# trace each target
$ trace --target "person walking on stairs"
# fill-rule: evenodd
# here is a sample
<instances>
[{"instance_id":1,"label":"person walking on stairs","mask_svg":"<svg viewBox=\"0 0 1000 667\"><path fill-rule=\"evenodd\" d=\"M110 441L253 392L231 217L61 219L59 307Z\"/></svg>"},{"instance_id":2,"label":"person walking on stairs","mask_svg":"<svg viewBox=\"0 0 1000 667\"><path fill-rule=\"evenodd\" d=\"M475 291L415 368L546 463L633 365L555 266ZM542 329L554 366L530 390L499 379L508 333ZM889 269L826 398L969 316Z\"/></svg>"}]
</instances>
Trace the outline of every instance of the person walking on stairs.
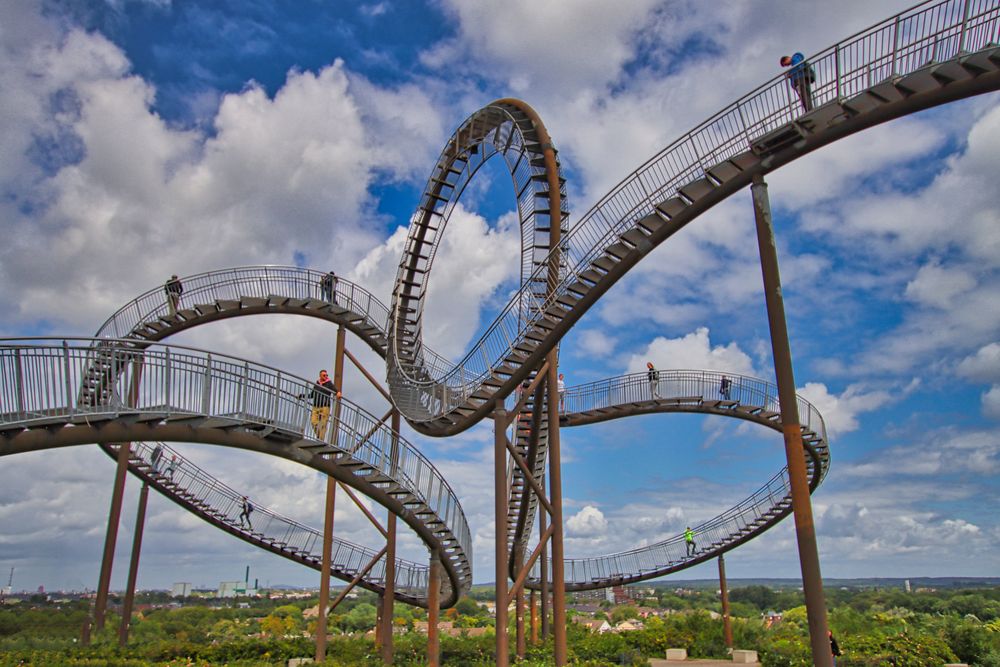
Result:
<instances>
[{"instance_id":1,"label":"person walking on stairs","mask_svg":"<svg viewBox=\"0 0 1000 667\"><path fill-rule=\"evenodd\" d=\"M690 527L688 526L685 531L684 536L686 547L686 555L691 556L695 554L697 550L696 544L694 538L694 533Z\"/></svg>"},{"instance_id":2,"label":"person walking on stairs","mask_svg":"<svg viewBox=\"0 0 1000 667\"><path fill-rule=\"evenodd\" d=\"M243 496L241 504L241 512L239 517L241 526L253 530L250 517L253 510L254 509L247 496Z\"/></svg>"}]
</instances>

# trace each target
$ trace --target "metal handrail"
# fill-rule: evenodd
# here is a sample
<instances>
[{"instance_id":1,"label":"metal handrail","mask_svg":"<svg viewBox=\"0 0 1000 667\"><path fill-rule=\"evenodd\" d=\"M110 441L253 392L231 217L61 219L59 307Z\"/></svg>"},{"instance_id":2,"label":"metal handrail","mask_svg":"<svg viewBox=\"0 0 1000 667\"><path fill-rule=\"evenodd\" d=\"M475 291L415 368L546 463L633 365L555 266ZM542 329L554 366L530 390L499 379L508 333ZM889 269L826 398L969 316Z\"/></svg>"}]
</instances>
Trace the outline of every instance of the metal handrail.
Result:
<instances>
[{"instance_id":1,"label":"metal handrail","mask_svg":"<svg viewBox=\"0 0 1000 667\"><path fill-rule=\"evenodd\" d=\"M307 268L283 265L248 265L204 272L179 278L184 288L179 311L187 308L186 304L197 305L218 301L273 297L325 301L320 282L327 272ZM145 292L124 305L104 322L95 334L95 338L130 338L150 322L169 321L169 308L162 285ZM355 283L338 276L329 302L354 314L362 315L364 324L375 329L382 339L378 351L384 358L389 308L372 293ZM425 345L422 352L436 367L454 365L448 359Z\"/></svg>"},{"instance_id":2,"label":"metal handrail","mask_svg":"<svg viewBox=\"0 0 1000 667\"><path fill-rule=\"evenodd\" d=\"M733 402L746 406L753 406L772 413L780 413L777 386L765 380L741 374L707 370L659 370L657 383L659 398L666 400L694 399L698 401L720 401ZM570 387L565 390L562 414L584 413L589 411L653 399L647 372L643 371ZM801 425L826 442L827 438L825 423L816 407L801 396L796 396ZM725 394L722 388L723 379L729 380L729 384Z\"/></svg>"},{"instance_id":3,"label":"metal handrail","mask_svg":"<svg viewBox=\"0 0 1000 667\"><path fill-rule=\"evenodd\" d=\"M340 408L336 428L329 428L320 440L309 429L311 407L306 400L314 382L265 365L189 347L144 343L141 350L134 340L79 338L20 338L0 340L0 389L5 407L14 404L17 409L0 414L0 428L21 428L132 413L156 413L168 418L205 416L235 424L283 432L291 438L325 442L334 449L335 455L359 461L393 480L434 514L418 519L427 524L435 522L434 534L455 537L455 549L444 551L461 589L471 584L471 533L457 496L437 469L410 443L373 416L346 399L339 399ZM95 376L100 360L113 366L112 372ZM77 387L92 388L86 401ZM140 359L141 373L134 371ZM129 395L128 406L120 398Z\"/></svg>"},{"instance_id":4,"label":"metal handrail","mask_svg":"<svg viewBox=\"0 0 1000 667\"><path fill-rule=\"evenodd\" d=\"M425 364L421 370L424 381L411 380L408 393L429 392L443 385L434 395L442 400L433 415L424 410L406 414L412 422L429 421L462 405L542 317L545 310L555 304L618 236L689 182L705 176L710 167L747 151L753 140L803 115L785 74L780 74L681 136L624 179L577 221L557 248L551 250L548 260L569 268L555 291L543 298L531 292L532 283L544 277L547 265L542 263L460 362L439 367ZM817 75L812 90L815 105L851 97L888 78L909 74L931 64L981 49L997 40L1000 0L927 0L808 58ZM526 311L534 316L520 317Z\"/></svg>"},{"instance_id":5,"label":"metal handrail","mask_svg":"<svg viewBox=\"0 0 1000 667\"><path fill-rule=\"evenodd\" d=\"M318 563L322 554L317 550L322 544L322 531L287 517L253 500L252 529L248 531L240 520L243 494L216 478L165 443L135 442L131 448L131 459L143 462L145 469L139 473L178 502L186 505L201 506L197 511L207 513L241 533L249 533L257 540L303 559ZM399 594L418 599L426 598L429 573L427 565L396 558L394 591ZM379 554L375 550L333 535L332 560L335 570L342 569L349 578ZM363 580L375 587L385 579L385 559L384 555ZM161 452L160 458L154 464L153 453L158 446ZM446 578L442 583L449 592L451 582Z\"/></svg>"},{"instance_id":6,"label":"metal handrail","mask_svg":"<svg viewBox=\"0 0 1000 667\"><path fill-rule=\"evenodd\" d=\"M700 370L660 370L651 382L647 372L629 374L567 388L564 395L563 416L571 426L574 418L583 418L592 411L645 404L675 404L693 411L702 410L766 421L754 413L780 414L777 386L764 380L739 374ZM683 533L653 544L609 555L565 559L566 583L578 589L606 586L610 582L647 578L668 569L680 569L685 562L704 560L706 553L721 552L746 539L748 533L762 531L792 507L786 466L752 494L724 512L695 526L696 543L712 545L688 557ZM815 442L812 446L819 456L820 468L810 470L816 484L827 475L830 463L825 422L816 408L802 397L797 397L801 424ZM537 582L540 577L540 565L535 563L528 582ZM777 428L781 428L780 421L769 421ZM730 382L724 389L723 378Z\"/></svg>"},{"instance_id":7,"label":"metal handrail","mask_svg":"<svg viewBox=\"0 0 1000 667\"><path fill-rule=\"evenodd\" d=\"M185 292L181 295L181 303L195 304L226 300L238 300L248 297L264 298L274 296L290 298L324 300L320 282L327 272L300 267L276 265L251 265L204 272L180 278ZM103 323L96 334L96 338L128 338L139 325L168 316L169 312L163 285L145 292L123 306ZM389 309L374 295L357 284L338 276L331 303L366 317L366 321L385 336Z\"/></svg>"}]
</instances>

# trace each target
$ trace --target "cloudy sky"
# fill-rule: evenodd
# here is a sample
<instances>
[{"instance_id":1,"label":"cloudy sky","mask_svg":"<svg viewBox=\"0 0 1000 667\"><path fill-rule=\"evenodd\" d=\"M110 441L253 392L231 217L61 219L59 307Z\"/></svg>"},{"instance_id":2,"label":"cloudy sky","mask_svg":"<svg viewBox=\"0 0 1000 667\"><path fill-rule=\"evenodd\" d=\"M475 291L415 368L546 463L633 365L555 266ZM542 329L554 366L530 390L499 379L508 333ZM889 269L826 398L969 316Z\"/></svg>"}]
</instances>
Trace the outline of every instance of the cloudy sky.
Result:
<instances>
[{"instance_id":1,"label":"cloudy sky","mask_svg":"<svg viewBox=\"0 0 1000 667\"><path fill-rule=\"evenodd\" d=\"M560 149L574 219L623 177L678 135L775 75L783 52L815 52L909 5L908 0L762 3L667 0L547 2L271 2L167 0L22 0L0 3L0 336L87 336L121 305L170 276L258 263L332 268L388 300L408 221L437 153L458 123L494 98L516 95L536 108ZM825 416L832 436L832 472L813 498L823 574L827 577L1000 575L1000 189L1000 97L993 93L899 120L836 143L769 176L797 385ZM641 369L649 358L660 368L705 368L773 377L749 191L718 206L663 245L611 290L565 339L560 360L570 386ZM656 541L719 513L755 490L784 464L783 444L774 432L718 418L653 416L564 431L567 556L597 555ZM0 459L0 574L15 566L14 589L96 587L114 464L92 446ZM504 304L517 279L519 251L511 185L498 165L488 165L466 193L437 259L426 320L430 345L458 357ZM164 589L177 580L207 586L242 577L245 565L262 584L316 585L317 575L214 530L154 493L148 512L139 587ZM272 317L208 325L170 340L257 360L309 377L332 360L333 327L302 318ZM320 527L324 481L309 469L231 450L186 444L183 453L262 505ZM484 424L447 441L410 435L459 492L475 538L475 581L493 581L491 476L491 429ZM726 558L730 577L798 577L793 526L789 520ZM138 485L128 486L113 587L124 587ZM375 533L343 500L335 522L342 537L378 547ZM357 373L349 373L344 392L379 415L386 410ZM355 339L347 344L379 376L383 363ZM423 561L426 551L407 533L402 554ZM714 577L712 563L683 572L678 578Z\"/></svg>"}]
</instances>

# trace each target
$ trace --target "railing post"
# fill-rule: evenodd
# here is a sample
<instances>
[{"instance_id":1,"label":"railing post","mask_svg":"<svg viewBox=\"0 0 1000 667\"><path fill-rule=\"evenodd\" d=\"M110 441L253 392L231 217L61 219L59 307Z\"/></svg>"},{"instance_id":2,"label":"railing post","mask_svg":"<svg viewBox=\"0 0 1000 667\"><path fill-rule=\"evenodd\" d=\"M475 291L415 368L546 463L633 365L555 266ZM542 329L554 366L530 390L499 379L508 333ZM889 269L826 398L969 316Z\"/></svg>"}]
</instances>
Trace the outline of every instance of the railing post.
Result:
<instances>
[{"instance_id":1,"label":"railing post","mask_svg":"<svg viewBox=\"0 0 1000 667\"><path fill-rule=\"evenodd\" d=\"M958 56L965 52L967 29L967 24L970 12L972 0L966 0L964 7L963 17L960 30Z\"/></svg>"},{"instance_id":2,"label":"railing post","mask_svg":"<svg viewBox=\"0 0 1000 667\"><path fill-rule=\"evenodd\" d=\"M67 407L71 416L75 414L75 410L76 402L74 398L74 394L72 389L70 356L68 344L64 339L62 343L63 352L65 388L66 393Z\"/></svg>"},{"instance_id":3,"label":"railing post","mask_svg":"<svg viewBox=\"0 0 1000 667\"><path fill-rule=\"evenodd\" d=\"M203 383L202 408L202 413L206 415L210 414L211 400L211 392L212 378L211 374L212 360L211 352L207 354Z\"/></svg>"},{"instance_id":4,"label":"railing post","mask_svg":"<svg viewBox=\"0 0 1000 667\"><path fill-rule=\"evenodd\" d=\"M21 353L21 347L15 348L15 373L16 395L16 405L18 413L23 414L26 412L25 407L23 378L23 371Z\"/></svg>"},{"instance_id":5,"label":"railing post","mask_svg":"<svg viewBox=\"0 0 1000 667\"><path fill-rule=\"evenodd\" d=\"M172 413L171 398L171 363L170 348L166 346L165 351L164 389L165 387L164 395L167 417Z\"/></svg>"},{"instance_id":6,"label":"railing post","mask_svg":"<svg viewBox=\"0 0 1000 667\"><path fill-rule=\"evenodd\" d=\"M899 48L900 36L900 17L898 16L894 20L893 49L891 60L891 67L890 76L896 76L897 72L897 56Z\"/></svg>"},{"instance_id":7,"label":"railing post","mask_svg":"<svg viewBox=\"0 0 1000 667\"><path fill-rule=\"evenodd\" d=\"M249 366L249 362L245 362L243 379L240 385L240 407L239 414L241 418L247 414L246 405L248 386Z\"/></svg>"},{"instance_id":8,"label":"railing post","mask_svg":"<svg viewBox=\"0 0 1000 667\"><path fill-rule=\"evenodd\" d=\"M838 44L834 47L835 63L835 71L836 85L835 83L836 98L841 100L842 93L841 95L842 85L841 81L842 75L841 52L840 44Z\"/></svg>"},{"instance_id":9,"label":"railing post","mask_svg":"<svg viewBox=\"0 0 1000 667\"><path fill-rule=\"evenodd\" d=\"M279 390L281 382L281 372L278 371L272 393L272 405L271 416L272 422L271 426L276 428L278 424L279 400Z\"/></svg>"}]
</instances>

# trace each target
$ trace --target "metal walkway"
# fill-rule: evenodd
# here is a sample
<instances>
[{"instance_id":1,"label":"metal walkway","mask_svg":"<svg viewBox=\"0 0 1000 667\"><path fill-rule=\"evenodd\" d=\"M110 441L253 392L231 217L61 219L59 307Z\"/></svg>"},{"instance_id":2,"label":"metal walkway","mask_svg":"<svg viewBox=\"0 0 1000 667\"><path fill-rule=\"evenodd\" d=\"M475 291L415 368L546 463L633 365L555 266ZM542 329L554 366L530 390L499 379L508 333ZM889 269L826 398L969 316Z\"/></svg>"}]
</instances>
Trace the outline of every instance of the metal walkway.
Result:
<instances>
[{"instance_id":1,"label":"metal walkway","mask_svg":"<svg viewBox=\"0 0 1000 667\"><path fill-rule=\"evenodd\" d=\"M645 414L681 412L717 415L751 421L782 432L777 386L761 379L713 371L661 370L654 390L644 373L631 374L567 389L561 426L572 427ZM714 558L759 535L792 512L787 465L748 497L716 517L693 527L699 548L689 557L682 533L651 545L619 553L589 558L565 559L566 590L586 590L642 581L672 573ZM798 401L803 441L808 455L806 461L811 490L815 490L830 468L829 446L823 419L813 405L799 396ZM529 587L538 587L539 574L537 566L528 582ZM723 378L729 383L723 389Z\"/></svg>"},{"instance_id":2,"label":"metal walkway","mask_svg":"<svg viewBox=\"0 0 1000 667\"><path fill-rule=\"evenodd\" d=\"M0 377L8 411L0 415L0 455L78 444L148 441L196 442L236 447L285 458L313 468L363 492L404 520L430 548L439 549L447 576L446 603L452 605L471 584L471 534L456 496L442 476L418 450L378 419L346 400L339 400L339 418L321 437L309 428L310 405L305 401L313 382L246 360L184 347L116 339L8 339L0 342Z\"/></svg>"}]
</instances>

